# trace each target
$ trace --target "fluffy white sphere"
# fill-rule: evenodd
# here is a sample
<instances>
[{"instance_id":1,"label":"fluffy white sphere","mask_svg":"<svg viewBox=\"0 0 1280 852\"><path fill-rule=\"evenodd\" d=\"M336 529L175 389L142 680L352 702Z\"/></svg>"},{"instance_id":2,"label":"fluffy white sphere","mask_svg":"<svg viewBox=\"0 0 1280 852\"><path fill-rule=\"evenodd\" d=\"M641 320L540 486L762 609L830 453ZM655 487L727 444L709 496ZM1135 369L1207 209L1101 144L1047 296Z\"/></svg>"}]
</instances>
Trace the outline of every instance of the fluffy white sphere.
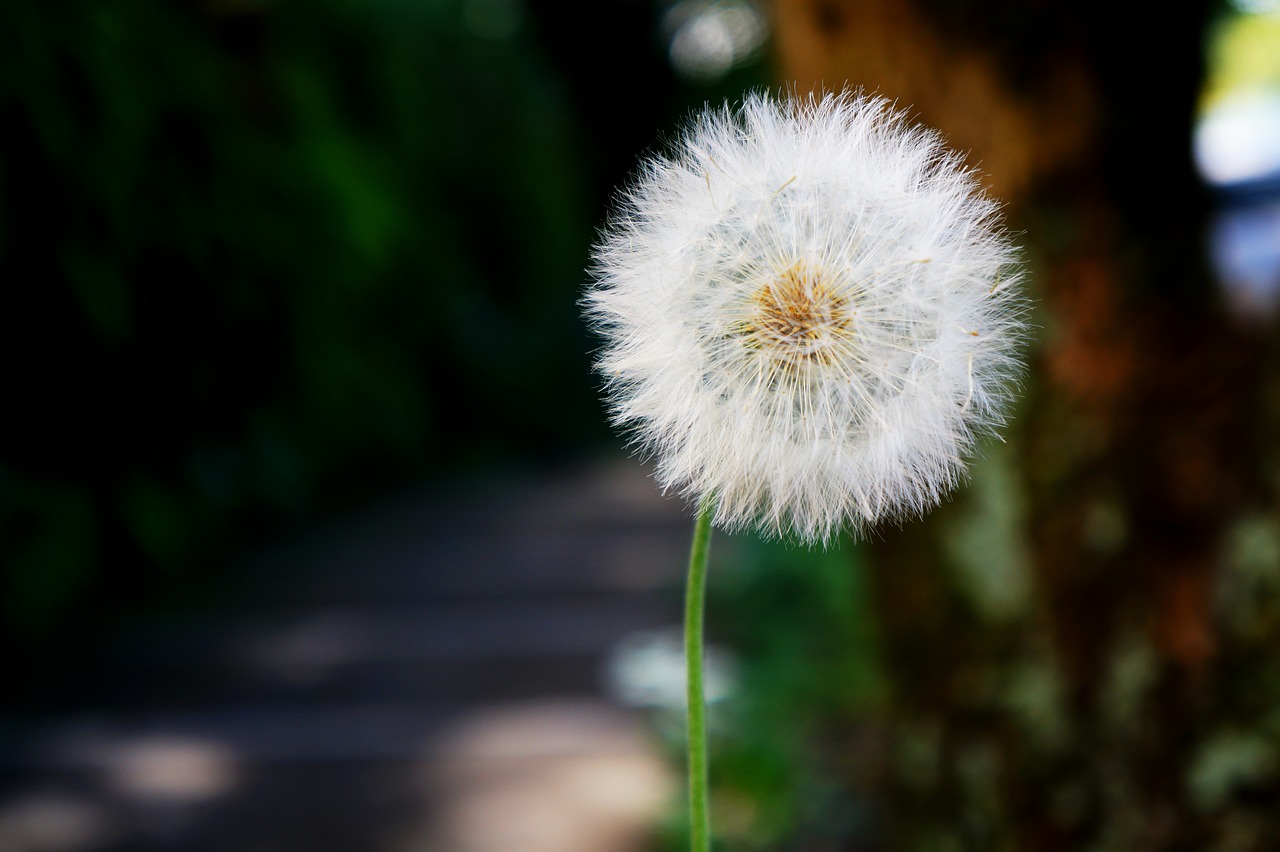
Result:
<instances>
[{"instance_id":1,"label":"fluffy white sphere","mask_svg":"<svg viewBox=\"0 0 1280 852\"><path fill-rule=\"evenodd\" d=\"M614 418L655 461L661 486L716 501L715 524L730 530L754 525L764 533L827 543L842 529L925 511L957 483L976 436L1001 424L1025 326L1015 251L998 222L998 206L982 193L975 177L932 131L914 127L886 101L847 92L802 99L749 95L738 109L709 110L696 117L667 154L646 160L594 251L594 282L584 299L588 318L606 339L598 361Z\"/></svg>"}]
</instances>

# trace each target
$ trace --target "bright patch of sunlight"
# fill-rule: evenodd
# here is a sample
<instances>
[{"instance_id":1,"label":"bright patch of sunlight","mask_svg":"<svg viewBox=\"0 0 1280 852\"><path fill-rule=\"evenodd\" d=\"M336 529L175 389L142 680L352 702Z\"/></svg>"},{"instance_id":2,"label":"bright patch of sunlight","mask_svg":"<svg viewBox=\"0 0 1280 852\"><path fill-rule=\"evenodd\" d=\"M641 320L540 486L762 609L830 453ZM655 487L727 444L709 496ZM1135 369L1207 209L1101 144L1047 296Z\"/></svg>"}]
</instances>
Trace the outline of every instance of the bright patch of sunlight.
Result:
<instances>
[{"instance_id":1,"label":"bright patch of sunlight","mask_svg":"<svg viewBox=\"0 0 1280 852\"><path fill-rule=\"evenodd\" d=\"M1228 307L1243 321L1268 321L1280 311L1280 0L1236 0L1211 30L1206 48L1207 74L1193 141L1196 164L1206 183L1216 191L1217 203L1208 231L1209 255Z\"/></svg>"},{"instance_id":2,"label":"bright patch of sunlight","mask_svg":"<svg viewBox=\"0 0 1280 852\"><path fill-rule=\"evenodd\" d=\"M1264 14L1227 14L1211 31L1207 48L1207 74L1195 139L1196 161L1208 183L1219 186L1265 179L1280 173L1280 13Z\"/></svg>"},{"instance_id":3,"label":"bright patch of sunlight","mask_svg":"<svg viewBox=\"0 0 1280 852\"><path fill-rule=\"evenodd\" d=\"M207 800L223 795L236 785L239 774L235 759L228 748L217 742L182 736L161 735L140 738L119 744L112 752L108 774L108 784L121 792L140 799L190 802Z\"/></svg>"},{"instance_id":4,"label":"bright patch of sunlight","mask_svg":"<svg viewBox=\"0 0 1280 852\"><path fill-rule=\"evenodd\" d=\"M755 59L759 54L768 37L768 22L761 8L748 0L680 0L667 11L663 22L669 38L669 56L675 70L687 78L703 82L711 82L723 76L733 68Z\"/></svg>"}]
</instances>

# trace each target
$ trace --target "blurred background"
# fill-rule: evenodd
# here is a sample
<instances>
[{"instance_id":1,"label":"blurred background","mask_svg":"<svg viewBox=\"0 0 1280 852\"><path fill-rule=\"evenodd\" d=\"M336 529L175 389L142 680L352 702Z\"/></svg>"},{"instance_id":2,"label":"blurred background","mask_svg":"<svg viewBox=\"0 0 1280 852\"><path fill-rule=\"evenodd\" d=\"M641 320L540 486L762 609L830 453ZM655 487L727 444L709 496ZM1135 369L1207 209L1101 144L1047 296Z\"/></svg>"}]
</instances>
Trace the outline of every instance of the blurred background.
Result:
<instances>
[{"instance_id":1,"label":"blurred background","mask_svg":"<svg viewBox=\"0 0 1280 852\"><path fill-rule=\"evenodd\" d=\"M1275 327L1280 287L1280 7L1266 0L1118 11L1096 0L976 3L941 0L609 0L583 8L524 0L242 0L27 3L0 3L0 635L9 674L0 711L0 850L637 850L682 848L679 589L691 521L685 506L663 498L607 426L577 305L595 232L641 153L661 144L689 111L760 86L859 86L891 97L969 156L1024 242L1038 335L1012 431L983 449L970 485L930 518L822 553L721 535L711 577L714 823L724 850L1260 850L1280 847L1280 377Z\"/></svg>"}]
</instances>

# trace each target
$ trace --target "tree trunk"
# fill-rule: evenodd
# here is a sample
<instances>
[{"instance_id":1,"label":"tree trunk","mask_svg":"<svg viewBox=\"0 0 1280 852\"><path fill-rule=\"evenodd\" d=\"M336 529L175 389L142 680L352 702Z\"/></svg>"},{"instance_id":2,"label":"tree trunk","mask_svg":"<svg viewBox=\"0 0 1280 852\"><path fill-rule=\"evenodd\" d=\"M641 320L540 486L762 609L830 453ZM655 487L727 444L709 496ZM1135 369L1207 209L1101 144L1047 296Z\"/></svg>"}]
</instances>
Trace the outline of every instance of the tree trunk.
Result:
<instances>
[{"instance_id":1,"label":"tree trunk","mask_svg":"<svg viewBox=\"0 0 1280 852\"><path fill-rule=\"evenodd\" d=\"M874 548L885 651L894 693L886 788L893 847L987 849L1269 849L1280 819L1268 807L1280 793L1280 685L1266 648L1280 648L1279 557L1263 552L1277 544L1275 466L1264 440L1277 415L1263 404L1276 386L1274 358L1262 337L1239 327L1221 306L1201 257L1207 199L1189 160L1192 117L1200 80L1207 4L1161 16L1158 46L1152 20L1084 2L948 4L940 0L775 0L779 72L799 91L850 85L891 97L966 153L1024 236L1038 331L1023 402L1007 447L992 447L962 499L924 524L889 532ZM974 548L994 537L999 544L986 554Z\"/></svg>"}]
</instances>

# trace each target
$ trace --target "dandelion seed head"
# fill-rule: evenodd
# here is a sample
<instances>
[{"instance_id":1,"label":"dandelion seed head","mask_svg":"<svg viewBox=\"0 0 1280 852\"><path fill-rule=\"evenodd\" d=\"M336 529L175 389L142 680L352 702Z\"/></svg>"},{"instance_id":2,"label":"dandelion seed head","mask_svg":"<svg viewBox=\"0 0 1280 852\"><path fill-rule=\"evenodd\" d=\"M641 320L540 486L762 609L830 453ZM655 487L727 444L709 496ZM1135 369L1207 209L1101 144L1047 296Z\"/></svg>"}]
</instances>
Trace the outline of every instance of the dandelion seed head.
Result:
<instances>
[{"instance_id":1,"label":"dandelion seed head","mask_svg":"<svg viewBox=\"0 0 1280 852\"><path fill-rule=\"evenodd\" d=\"M936 504L961 478L977 437L1002 425L1026 327L1015 251L998 221L998 206L983 194L973 173L928 129L917 128L883 99L848 92L796 99L749 94L738 108L709 109L694 119L669 152L646 160L595 248L592 283L584 300L587 316L605 340L598 361L615 423L629 430L637 447L655 458L659 484L692 497L715 496L717 526L732 530L752 526L767 535L827 543L846 527L857 531L882 520L919 514Z\"/></svg>"}]
</instances>

